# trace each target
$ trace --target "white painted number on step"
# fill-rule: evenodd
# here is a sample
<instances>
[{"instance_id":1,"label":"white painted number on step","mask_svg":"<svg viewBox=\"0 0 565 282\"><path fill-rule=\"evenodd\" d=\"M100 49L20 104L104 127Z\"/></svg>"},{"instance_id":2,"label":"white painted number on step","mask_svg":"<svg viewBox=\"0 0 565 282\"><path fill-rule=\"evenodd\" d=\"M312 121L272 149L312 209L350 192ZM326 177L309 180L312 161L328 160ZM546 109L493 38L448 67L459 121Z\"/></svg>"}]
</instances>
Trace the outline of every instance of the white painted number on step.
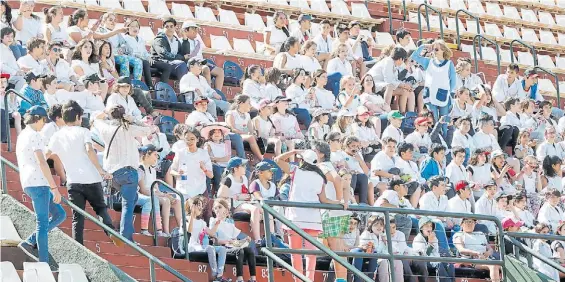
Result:
<instances>
[{"instance_id":1,"label":"white painted number on step","mask_svg":"<svg viewBox=\"0 0 565 282\"><path fill-rule=\"evenodd\" d=\"M207 265L199 265L198 268L198 272L207 272Z\"/></svg>"},{"instance_id":2,"label":"white painted number on step","mask_svg":"<svg viewBox=\"0 0 565 282\"><path fill-rule=\"evenodd\" d=\"M462 280L461 278L461 282L469 282L468 279L463 278Z\"/></svg>"},{"instance_id":3,"label":"white painted number on step","mask_svg":"<svg viewBox=\"0 0 565 282\"><path fill-rule=\"evenodd\" d=\"M99 253L101 252L100 244L98 243L97 242L95 246L96 248L96 252Z\"/></svg>"},{"instance_id":4,"label":"white painted number on step","mask_svg":"<svg viewBox=\"0 0 565 282\"><path fill-rule=\"evenodd\" d=\"M323 277L323 281L327 281L328 277L329 276L327 272L324 272L322 273Z\"/></svg>"},{"instance_id":5,"label":"white painted number on step","mask_svg":"<svg viewBox=\"0 0 565 282\"><path fill-rule=\"evenodd\" d=\"M22 202L28 202L27 199L27 195L26 194L22 194Z\"/></svg>"},{"instance_id":6,"label":"white painted number on step","mask_svg":"<svg viewBox=\"0 0 565 282\"><path fill-rule=\"evenodd\" d=\"M261 271L261 274L262 278L267 278L268 276L268 270L265 268L264 267Z\"/></svg>"},{"instance_id":7,"label":"white painted number on step","mask_svg":"<svg viewBox=\"0 0 565 282\"><path fill-rule=\"evenodd\" d=\"M233 276L237 277L237 274L236 267L233 267Z\"/></svg>"}]
</instances>

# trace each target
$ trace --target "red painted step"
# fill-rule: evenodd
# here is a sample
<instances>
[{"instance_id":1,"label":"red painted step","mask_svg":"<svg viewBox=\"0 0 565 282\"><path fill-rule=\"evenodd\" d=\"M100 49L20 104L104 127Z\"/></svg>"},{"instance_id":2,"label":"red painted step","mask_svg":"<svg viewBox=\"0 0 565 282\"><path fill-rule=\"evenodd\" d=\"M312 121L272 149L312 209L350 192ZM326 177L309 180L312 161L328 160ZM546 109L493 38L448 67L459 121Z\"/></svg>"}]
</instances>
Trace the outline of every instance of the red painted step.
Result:
<instances>
[{"instance_id":1,"label":"red painted step","mask_svg":"<svg viewBox=\"0 0 565 282\"><path fill-rule=\"evenodd\" d=\"M119 247L110 242L92 241L84 241L84 246L98 254L109 254L132 255L139 255L139 252L129 247ZM171 256L170 248L166 247L158 246L140 246L144 249L149 252L153 255L159 258L170 258Z\"/></svg>"}]
</instances>

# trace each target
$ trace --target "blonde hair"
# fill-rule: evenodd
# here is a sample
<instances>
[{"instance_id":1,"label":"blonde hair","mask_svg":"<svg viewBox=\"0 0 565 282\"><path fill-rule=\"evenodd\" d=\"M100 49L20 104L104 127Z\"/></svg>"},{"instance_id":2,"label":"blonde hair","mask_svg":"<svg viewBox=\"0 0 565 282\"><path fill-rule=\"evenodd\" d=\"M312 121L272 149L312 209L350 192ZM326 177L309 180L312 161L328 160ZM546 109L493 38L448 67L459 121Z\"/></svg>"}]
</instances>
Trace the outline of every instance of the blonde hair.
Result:
<instances>
[{"instance_id":1,"label":"blonde hair","mask_svg":"<svg viewBox=\"0 0 565 282\"><path fill-rule=\"evenodd\" d=\"M338 46L332 54L332 58L336 58L339 57L339 52L341 48L346 48L348 53L349 51L349 50L346 44L342 43L338 45Z\"/></svg>"},{"instance_id":2,"label":"blonde hair","mask_svg":"<svg viewBox=\"0 0 565 282\"><path fill-rule=\"evenodd\" d=\"M439 45L443 52L444 61L445 60L449 60L453 56L453 52L452 51L446 44L444 40L437 40L431 45L434 46Z\"/></svg>"},{"instance_id":3,"label":"blonde hair","mask_svg":"<svg viewBox=\"0 0 565 282\"><path fill-rule=\"evenodd\" d=\"M301 53L304 55L305 55L307 50L311 48L313 46L317 46L317 45L313 40L309 40L305 42L302 47Z\"/></svg>"},{"instance_id":4,"label":"blonde hair","mask_svg":"<svg viewBox=\"0 0 565 282\"><path fill-rule=\"evenodd\" d=\"M457 64L455 68L457 74L459 74L465 69L468 67L471 68L471 64L468 61L464 60L458 60Z\"/></svg>"},{"instance_id":5,"label":"blonde hair","mask_svg":"<svg viewBox=\"0 0 565 282\"><path fill-rule=\"evenodd\" d=\"M355 78L354 77L350 75L346 75L345 77L344 75L340 81L340 91L344 89L345 84L350 80L355 80Z\"/></svg>"}]
</instances>

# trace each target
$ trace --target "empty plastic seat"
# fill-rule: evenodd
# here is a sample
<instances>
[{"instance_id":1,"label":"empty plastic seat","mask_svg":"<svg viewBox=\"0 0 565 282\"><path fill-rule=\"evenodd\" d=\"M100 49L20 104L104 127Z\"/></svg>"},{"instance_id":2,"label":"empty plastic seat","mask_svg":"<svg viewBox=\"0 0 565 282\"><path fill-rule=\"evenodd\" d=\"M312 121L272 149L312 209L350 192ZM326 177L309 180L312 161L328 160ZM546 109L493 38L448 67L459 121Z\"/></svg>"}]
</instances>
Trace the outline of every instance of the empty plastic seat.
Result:
<instances>
[{"instance_id":1,"label":"empty plastic seat","mask_svg":"<svg viewBox=\"0 0 565 282\"><path fill-rule=\"evenodd\" d=\"M78 264L60 264L59 266L59 270L58 281L62 281L83 282L88 282L88 280L86 276L82 267Z\"/></svg>"},{"instance_id":2,"label":"empty plastic seat","mask_svg":"<svg viewBox=\"0 0 565 282\"><path fill-rule=\"evenodd\" d=\"M467 30L470 32L476 33L476 29L477 23L474 19L466 19L466 22ZM479 21L479 25L480 33L483 34L485 33L484 29L480 23Z\"/></svg>"},{"instance_id":3,"label":"empty plastic seat","mask_svg":"<svg viewBox=\"0 0 565 282\"><path fill-rule=\"evenodd\" d=\"M265 50L265 46L264 42L259 41L255 41L256 49L257 53L262 54L263 54Z\"/></svg>"},{"instance_id":4,"label":"empty plastic seat","mask_svg":"<svg viewBox=\"0 0 565 282\"><path fill-rule=\"evenodd\" d=\"M223 50L233 50L229 41L226 37L222 36L220 36L210 35L211 47L212 49Z\"/></svg>"},{"instance_id":5,"label":"empty plastic seat","mask_svg":"<svg viewBox=\"0 0 565 282\"><path fill-rule=\"evenodd\" d=\"M516 28L505 26L503 27L504 33L504 37L508 39L521 39L520 35Z\"/></svg>"},{"instance_id":6,"label":"empty plastic seat","mask_svg":"<svg viewBox=\"0 0 565 282\"><path fill-rule=\"evenodd\" d=\"M555 15L555 20L557 24L557 25L564 26L565 26L565 15Z\"/></svg>"},{"instance_id":7,"label":"empty plastic seat","mask_svg":"<svg viewBox=\"0 0 565 282\"><path fill-rule=\"evenodd\" d=\"M2 228L0 228L0 245L4 247L11 246L17 246L22 240L14 226L12 220L7 216L0 216L0 226L2 226Z\"/></svg>"},{"instance_id":8,"label":"empty plastic seat","mask_svg":"<svg viewBox=\"0 0 565 282\"><path fill-rule=\"evenodd\" d=\"M534 66L534 61L533 57L531 53L527 52L518 51L517 54L518 63L523 65Z\"/></svg>"},{"instance_id":9,"label":"empty plastic seat","mask_svg":"<svg viewBox=\"0 0 565 282\"><path fill-rule=\"evenodd\" d=\"M376 34L375 41L377 46L388 46L396 44L393 38L390 33L386 32L376 32Z\"/></svg>"},{"instance_id":10,"label":"empty plastic seat","mask_svg":"<svg viewBox=\"0 0 565 282\"><path fill-rule=\"evenodd\" d=\"M461 49L463 52L467 52L468 53L470 57L473 57L473 47L472 45L462 44L461 45Z\"/></svg>"},{"instance_id":11,"label":"empty plastic seat","mask_svg":"<svg viewBox=\"0 0 565 282\"><path fill-rule=\"evenodd\" d=\"M195 14L196 18L201 20L206 21L217 22L217 20L212 9L208 7L196 6L195 7Z\"/></svg>"},{"instance_id":12,"label":"empty plastic seat","mask_svg":"<svg viewBox=\"0 0 565 282\"><path fill-rule=\"evenodd\" d=\"M247 39L243 39L233 38L233 49L236 51L244 53L251 53L251 54L255 53L255 51L251 43Z\"/></svg>"},{"instance_id":13,"label":"empty plastic seat","mask_svg":"<svg viewBox=\"0 0 565 282\"><path fill-rule=\"evenodd\" d=\"M502 32L501 34L500 30L496 24L489 23L485 23L484 29L486 34L489 35L496 37L503 37Z\"/></svg>"},{"instance_id":14,"label":"empty plastic seat","mask_svg":"<svg viewBox=\"0 0 565 282\"><path fill-rule=\"evenodd\" d=\"M90 5L98 6L99 4L97 0L84 0L83 2L85 3L83 4Z\"/></svg>"},{"instance_id":15,"label":"empty plastic seat","mask_svg":"<svg viewBox=\"0 0 565 282\"><path fill-rule=\"evenodd\" d=\"M311 0L310 2L311 8L312 10L325 13L329 13L330 11L327 4L325 0Z\"/></svg>"},{"instance_id":16,"label":"empty plastic seat","mask_svg":"<svg viewBox=\"0 0 565 282\"><path fill-rule=\"evenodd\" d=\"M267 16L266 19L266 25L267 27L274 26L274 21L272 16Z\"/></svg>"},{"instance_id":17,"label":"empty plastic seat","mask_svg":"<svg viewBox=\"0 0 565 282\"><path fill-rule=\"evenodd\" d=\"M164 0L150 0L152 1L148 1L148 12L151 13L168 16L171 15L166 3Z\"/></svg>"},{"instance_id":18,"label":"empty plastic seat","mask_svg":"<svg viewBox=\"0 0 565 282\"><path fill-rule=\"evenodd\" d=\"M561 45L565 46L565 34L561 33L558 33L558 44Z\"/></svg>"},{"instance_id":19,"label":"empty plastic seat","mask_svg":"<svg viewBox=\"0 0 565 282\"><path fill-rule=\"evenodd\" d=\"M310 9L310 8L307 1L301 0L290 0L290 6L297 7L297 8Z\"/></svg>"},{"instance_id":20,"label":"empty plastic seat","mask_svg":"<svg viewBox=\"0 0 565 282\"><path fill-rule=\"evenodd\" d=\"M482 52L483 60L493 61L497 61L498 57L498 56L494 48L485 46L484 46L481 48Z\"/></svg>"},{"instance_id":21,"label":"empty plastic seat","mask_svg":"<svg viewBox=\"0 0 565 282\"><path fill-rule=\"evenodd\" d=\"M561 57L557 56L556 58L555 56L555 63L557 68L565 69L565 57Z\"/></svg>"},{"instance_id":22,"label":"empty plastic seat","mask_svg":"<svg viewBox=\"0 0 565 282\"><path fill-rule=\"evenodd\" d=\"M12 262L8 261L4 261L0 262L0 281L5 282L21 282L21 280Z\"/></svg>"},{"instance_id":23,"label":"empty plastic seat","mask_svg":"<svg viewBox=\"0 0 565 282\"><path fill-rule=\"evenodd\" d=\"M256 30L262 30L266 28L265 23L264 23L262 18L261 15L257 14L251 14L246 12L244 15L245 25L248 27L254 28Z\"/></svg>"},{"instance_id":24,"label":"empty plastic seat","mask_svg":"<svg viewBox=\"0 0 565 282\"><path fill-rule=\"evenodd\" d=\"M464 0L451 0L450 3L450 8L454 10L457 10L462 9L467 10L467 7Z\"/></svg>"},{"instance_id":25,"label":"empty plastic seat","mask_svg":"<svg viewBox=\"0 0 565 282\"><path fill-rule=\"evenodd\" d=\"M545 68L552 69L552 68L556 68L556 66L552 59L549 55L539 55L538 53L537 57L538 59L538 65Z\"/></svg>"},{"instance_id":26,"label":"empty plastic seat","mask_svg":"<svg viewBox=\"0 0 565 282\"><path fill-rule=\"evenodd\" d=\"M409 12L409 17L408 15L409 22L412 22L417 23L418 21L418 13L414 12ZM425 23L425 16L423 15L421 15L421 19L423 24Z\"/></svg>"},{"instance_id":27,"label":"empty plastic seat","mask_svg":"<svg viewBox=\"0 0 565 282\"><path fill-rule=\"evenodd\" d=\"M505 15L504 14L500 8L499 4L497 3L486 2L486 9L487 13L491 16L497 17L501 17Z\"/></svg>"},{"instance_id":28,"label":"empty plastic seat","mask_svg":"<svg viewBox=\"0 0 565 282\"><path fill-rule=\"evenodd\" d=\"M513 54L512 55L509 49L500 49L500 51L501 61L506 63L510 63L512 62L512 58Z\"/></svg>"},{"instance_id":29,"label":"empty plastic seat","mask_svg":"<svg viewBox=\"0 0 565 282\"><path fill-rule=\"evenodd\" d=\"M144 7L141 1L139 0L129 0L123 2L124 6L124 9L129 10L136 12L146 12Z\"/></svg>"},{"instance_id":30,"label":"empty plastic seat","mask_svg":"<svg viewBox=\"0 0 565 282\"><path fill-rule=\"evenodd\" d=\"M565 8L565 0L555 0L557 6L561 8Z\"/></svg>"},{"instance_id":31,"label":"empty plastic seat","mask_svg":"<svg viewBox=\"0 0 565 282\"><path fill-rule=\"evenodd\" d=\"M241 25L234 11L222 9L220 7L219 12L219 16L220 22L232 25L240 26Z\"/></svg>"},{"instance_id":32,"label":"empty plastic seat","mask_svg":"<svg viewBox=\"0 0 565 282\"><path fill-rule=\"evenodd\" d=\"M522 28L522 38L524 41L537 43L539 40L536 33L533 29L527 28Z\"/></svg>"},{"instance_id":33,"label":"empty plastic seat","mask_svg":"<svg viewBox=\"0 0 565 282\"><path fill-rule=\"evenodd\" d=\"M538 81L538 88L541 92L550 93L556 93L556 90L555 85L554 85L552 80L544 78L539 78Z\"/></svg>"},{"instance_id":34,"label":"empty plastic seat","mask_svg":"<svg viewBox=\"0 0 565 282\"><path fill-rule=\"evenodd\" d=\"M371 39L374 41L375 39L369 30L363 29L361 29L359 34Z\"/></svg>"},{"instance_id":35,"label":"empty plastic seat","mask_svg":"<svg viewBox=\"0 0 565 282\"><path fill-rule=\"evenodd\" d=\"M316 35L321 33L321 29L320 24L316 23L313 23L312 21L310 30L311 34L315 34Z\"/></svg>"},{"instance_id":36,"label":"empty plastic seat","mask_svg":"<svg viewBox=\"0 0 565 282\"><path fill-rule=\"evenodd\" d=\"M512 6L503 6L504 14L504 16L509 18L514 19L520 20L521 18L519 13L516 7ZM496 4L497 6L499 5L497 4Z\"/></svg>"},{"instance_id":37,"label":"empty plastic seat","mask_svg":"<svg viewBox=\"0 0 565 282\"><path fill-rule=\"evenodd\" d=\"M291 30L291 32L300 28L300 25L298 21L296 20L289 20L289 26L288 24L289 30L290 32Z\"/></svg>"},{"instance_id":38,"label":"empty plastic seat","mask_svg":"<svg viewBox=\"0 0 565 282\"><path fill-rule=\"evenodd\" d=\"M331 12L336 14L343 15L351 15L347 4L342 0L333 0L331 4L332 4Z\"/></svg>"},{"instance_id":39,"label":"empty plastic seat","mask_svg":"<svg viewBox=\"0 0 565 282\"><path fill-rule=\"evenodd\" d=\"M48 264L44 262L23 262L24 271L23 278L23 282L34 282L38 281L47 282L56 282L54 277Z\"/></svg>"},{"instance_id":40,"label":"empty plastic seat","mask_svg":"<svg viewBox=\"0 0 565 282\"><path fill-rule=\"evenodd\" d=\"M539 14L539 22L543 24L554 25L556 24L553 18L552 14L548 13L550 12L545 12L541 11L537 14Z\"/></svg>"},{"instance_id":41,"label":"empty plastic seat","mask_svg":"<svg viewBox=\"0 0 565 282\"><path fill-rule=\"evenodd\" d=\"M152 30L151 27L147 26L141 26L139 31L139 35L146 43L147 44L151 44L151 43L154 39L155 35Z\"/></svg>"},{"instance_id":42,"label":"empty plastic seat","mask_svg":"<svg viewBox=\"0 0 565 282\"><path fill-rule=\"evenodd\" d=\"M432 6L437 7L443 9L445 9L450 8L448 0L432 0L431 3Z\"/></svg>"},{"instance_id":43,"label":"empty plastic seat","mask_svg":"<svg viewBox=\"0 0 565 282\"><path fill-rule=\"evenodd\" d=\"M451 30L456 30L456 22L455 18L448 18L447 23L447 28ZM460 19L457 19L458 22L459 20L459 24L460 32L464 32L468 31L465 29L465 27ZM476 34L476 27L474 31Z\"/></svg>"},{"instance_id":44,"label":"empty plastic seat","mask_svg":"<svg viewBox=\"0 0 565 282\"><path fill-rule=\"evenodd\" d=\"M557 42L552 32L547 30L540 30L540 41L545 44L548 44L557 45Z\"/></svg>"},{"instance_id":45,"label":"empty plastic seat","mask_svg":"<svg viewBox=\"0 0 565 282\"><path fill-rule=\"evenodd\" d=\"M371 16L364 3L351 3L351 14L356 17L363 18L371 18Z\"/></svg>"},{"instance_id":46,"label":"empty plastic seat","mask_svg":"<svg viewBox=\"0 0 565 282\"><path fill-rule=\"evenodd\" d=\"M539 22L537 16L533 10L521 8L521 15L523 20L536 23Z\"/></svg>"},{"instance_id":47,"label":"empty plastic seat","mask_svg":"<svg viewBox=\"0 0 565 282\"><path fill-rule=\"evenodd\" d=\"M288 6L288 2L285 0L268 0L269 3L279 5Z\"/></svg>"},{"instance_id":48,"label":"empty plastic seat","mask_svg":"<svg viewBox=\"0 0 565 282\"><path fill-rule=\"evenodd\" d=\"M540 0L540 2L539 0L540 4L548 6L555 6L556 2L555 4L555 0Z\"/></svg>"},{"instance_id":49,"label":"empty plastic seat","mask_svg":"<svg viewBox=\"0 0 565 282\"><path fill-rule=\"evenodd\" d=\"M482 3L481 0L468 0L468 9L471 13L479 15L482 15L486 13Z\"/></svg>"},{"instance_id":50,"label":"empty plastic seat","mask_svg":"<svg viewBox=\"0 0 565 282\"><path fill-rule=\"evenodd\" d=\"M120 0L100 0L100 6L105 7L107 7L113 9L122 9L122 7L119 1Z\"/></svg>"},{"instance_id":51,"label":"empty plastic seat","mask_svg":"<svg viewBox=\"0 0 565 282\"><path fill-rule=\"evenodd\" d=\"M194 18L194 16L190 9L188 5L184 4L180 4L176 3L173 2L172 4L171 11L174 16L178 16L188 18Z\"/></svg>"}]
</instances>

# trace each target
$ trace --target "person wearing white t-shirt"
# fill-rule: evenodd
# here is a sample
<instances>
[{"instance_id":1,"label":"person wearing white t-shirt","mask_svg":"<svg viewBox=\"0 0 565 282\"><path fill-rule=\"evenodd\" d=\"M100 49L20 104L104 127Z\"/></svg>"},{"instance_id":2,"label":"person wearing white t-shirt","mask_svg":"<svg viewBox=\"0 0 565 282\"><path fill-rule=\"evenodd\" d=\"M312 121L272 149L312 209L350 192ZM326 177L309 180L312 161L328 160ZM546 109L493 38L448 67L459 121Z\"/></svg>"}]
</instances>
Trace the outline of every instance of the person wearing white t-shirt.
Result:
<instances>
[{"instance_id":1,"label":"person wearing white t-shirt","mask_svg":"<svg viewBox=\"0 0 565 282\"><path fill-rule=\"evenodd\" d=\"M61 195L44 156L44 145L40 132L46 122L47 116L47 111L43 108L39 106L34 106L29 109L24 117L24 122L27 126L20 134L17 139L16 155L17 161L20 171L20 180L23 191L32 201L36 217L36 231L18 245L26 254L40 262L49 262L48 239L48 232L63 222L66 217L65 209L60 205ZM37 247L37 251L33 250Z\"/></svg>"},{"instance_id":2,"label":"person wearing white t-shirt","mask_svg":"<svg viewBox=\"0 0 565 282\"><path fill-rule=\"evenodd\" d=\"M452 147L452 155L453 157L451 161L446 167L445 172L445 176L448 177L451 183L456 183L460 181L468 181L468 174L466 169L463 164L466 156L465 149L461 147ZM448 198L452 198L455 194L453 189L451 189L447 192ZM474 200L472 202L474 205Z\"/></svg>"},{"instance_id":3,"label":"person wearing white t-shirt","mask_svg":"<svg viewBox=\"0 0 565 282\"><path fill-rule=\"evenodd\" d=\"M333 42L333 40L330 34L332 30L331 24L329 20L323 19L319 24L321 32L312 39L316 43L317 49L318 60L321 61L321 65L325 65L329 59Z\"/></svg>"},{"instance_id":4,"label":"person wearing white t-shirt","mask_svg":"<svg viewBox=\"0 0 565 282\"><path fill-rule=\"evenodd\" d=\"M422 194L422 190L421 185L427 181L420 175L420 170L416 162L412 161L413 157L414 146L409 143L403 142L398 145L398 157L395 162L395 166L400 169L400 173L406 175L411 176L407 183L409 190L410 201L413 206L417 206L420 198Z\"/></svg>"},{"instance_id":5,"label":"person wearing white t-shirt","mask_svg":"<svg viewBox=\"0 0 565 282\"><path fill-rule=\"evenodd\" d=\"M123 77L118 78L116 82L114 87L113 92L108 98L106 104L106 109L109 109L115 105L122 105L126 110L126 115L130 116L133 120L137 121L141 121L142 115L136 103L131 95L133 94L133 90L131 85L131 81L130 77L121 76Z\"/></svg>"},{"instance_id":6,"label":"person wearing white t-shirt","mask_svg":"<svg viewBox=\"0 0 565 282\"><path fill-rule=\"evenodd\" d=\"M317 203L340 204L340 202L328 199L325 193L325 187L327 183L326 177L317 165L320 161L320 155L311 149L304 151L290 151L279 156L274 160L284 173L293 175L289 195L289 201L309 203ZM285 217L290 220L305 232L314 237L318 236L322 229L322 220L320 210L316 210L305 208L300 208L290 207L285 210ZM303 238L292 230L287 230L289 234L289 244L291 249L314 249L314 246L307 241L303 246ZM306 255L306 275L310 280L314 281L316 259L316 255ZM299 273L304 273L302 256L298 255L292 255L292 265ZM288 162L289 158L297 155L301 160L299 166L292 165Z\"/></svg>"},{"instance_id":7,"label":"person wearing white t-shirt","mask_svg":"<svg viewBox=\"0 0 565 282\"><path fill-rule=\"evenodd\" d=\"M326 110L330 110L332 111L336 109L336 100L334 94L330 91L324 88L328 81L328 75L326 71L320 69L313 73L312 76L313 82L312 86L314 89L315 96L316 106Z\"/></svg>"},{"instance_id":8,"label":"person wearing white t-shirt","mask_svg":"<svg viewBox=\"0 0 565 282\"><path fill-rule=\"evenodd\" d=\"M500 212L498 209L497 201L495 200L495 196L497 192L498 188L495 182L491 181L485 185L485 193L476 201L475 206L475 213L477 214L488 215L498 217L500 217ZM490 234L496 234L497 230L496 224L492 221L483 220L479 222L486 225L488 229Z\"/></svg>"},{"instance_id":9,"label":"person wearing white t-shirt","mask_svg":"<svg viewBox=\"0 0 565 282\"><path fill-rule=\"evenodd\" d=\"M352 176L351 186L359 195L359 203L363 203L371 205L374 203L374 187L373 183L369 183L368 174L369 176L369 170L361 154L360 148L361 144L360 140L354 136L347 136L343 141L343 147L344 149L341 156L345 161L350 169L355 171ZM332 159L334 154L332 153Z\"/></svg>"},{"instance_id":10,"label":"person wearing white t-shirt","mask_svg":"<svg viewBox=\"0 0 565 282\"><path fill-rule=\"evenodd\" d=\"M252 65L247 67L243 79L242 91L241 93L250 97L252 106L256 109L258 109L258 105L261 100L265 99L264 93L263 76L261 67L258 65Z\"/></svg>"},{"instance_id":11,"label":"person wearing white t-shirt","mask_svg":"<svg viewBox=\"0 0 565 282\"><path fill-rule=\"evenodd\" d=\"M387 136L392 138L398 142L403 142L404 140L404 134L400 128L402 124L402 119L403 121L404 117L399 111L395 110L388 113L388 119L390 124L386 127L380 137L384 140Z\"/></svg>"},{"instance_id":12,"label":"person wearing white t-shirt","mask_svg":"<svg viewBox=\"0 0 565 282\"><path fill-rule=\"evenodd\" d=\"M409 209L413 210L415 208L406 197L408 196L408 189L405 184L403 180L400 179L396 180L392 180L389 184L388 190L383 191L381 196L377 200L374 205L375 207L398 208ZM416 218L403 214L394 214L394 218L396 222L396 226L398 230L405 234L410 235L413 225L418 223L417 222ZM373 213L373 215L378 215L378 213Z\"/></svg>"},{"instance_id":13,"label":"person wearing white t-shirt","mask_svg":"<svg viewBox=\"0 0 565 282\"><path fill-rule=\"evenodd\" d=\"M442 176L434 176L428 180L428 186L431 191L427 192L420 198L419 207L422 210L426 210L438 212L447 212L448 204L448 199L445 195L447 179ZM436 228L435 232L439 242L440 253L446 253L449 249L446 232L446 229L452 229L454 224L451 218L441 218L433 216L430 216L436 224Z\"/></svg>"},{"instance_id":14,"label":"person wearing white t-shirt","mask_svg":"<svg viewBox=\"0 0 565 282\"><path fill-rule=\"evenodd\" d=\"M370 171L371 181L374 185L379 186L378 189L381 189L380 183L387 183L393 179L399 179L399 176L390 172L390 170L396 167L396 150L397 142L395 138L389 137L384 137L382 140L382 144L383 150L376 154L374 158L371 161L370 166L371 170Z\"/></svg>"},{"instance_id":15,"label":"person wearing white t-shirt","mask_svg":"<svg viewBox=\"0 0 565 282\"><path fill-rule=\"evenodd\" d=\"M351 63L347 60L348 52L348 46L345 44L339 44L337 48L333 49L331 59L329 60L325 69L328 75L328 83L326 89L332 91L336 96L341 89L340 82L343 76L353 76L353 69Z\"/></svg>"},{"instance_id":16,"label":"person wearing white t-shirt","mask_svg":"<svg viewBox=\"0 0 565 282\"><path fill-rule=\"evenodd\" d=\"M556 156L562 159L565 155L565 149L562 143L556 143L556 131L555 127L547 127L545 130L545 140L538 147L536 151L536 155L539 161L542 162L546 156Z\"/></svg>"},{"instance_id":17,"label":"person wearing white t-shirt","mask_svg":"<svg viewBox=\"0 0 565 282\"><path fill-rule=\"evenodd\" d=\"M559 207L559 203L562 195L558 190L550 190L546 195L546 201L543 205L539 211L537 218L539 222L546 224L550 226L552 231L555 233L557 232L557 228L563 219L565 215L564 211Z\"/></svg>"},{"instance_id":18,"label":"person wearing white t-shirt","mask_svg":"<svg viewBox=\"0 0 565 282\"><path fill-rule=\"evenodd\" d=\"M64 166L67 178L67 185L69 188L69 200L80 208L84 210L87 200L98 216L102 218L102 222L114 230L112 220L107 210L102 183L103 179L110 179L112 176L101 167L92 144L91 134L89 130L81 126L83 111L79 104L71 100L62 106L62 112L63 120L68 125L63 127L52 136L47 148L46 159L56 155L60 160ZM73 211L73 238L83 245L84 217ZM123 245L116 237L110 236L116 245Z\"/></svg>"},{"instance_id":19,"label":"person wearing white t-shirt","mask_svg":"<svg viewBox=\"0 0 565 282\"><path fill-rule=\"evenodd\" d=\"M316 53L317 47L315 42L311 40L309 40L305 42L305 43L302 47L302 55L300 55L300 59L302 63L301 67L306 70L309 74L312 74L317 71L322 69L322 67L320 63L316 57Z\"/></svg>"},{"instance_id":20,"label":"person wearing white t-shirt","mask_svg":"<svg viewBox=\"0 0 565 282\"><path fill-rule=\"evenodd\" d=\"M29 40L33 38L44 38L43 32L44 28L41 18L33 13L35 2L34 0L25 0L21 2L19 12L16 18L12 20L12 24L17 33L16 36L16 40L22 42L22 46L26 46Z\"/></svg>"},{"instance_id":21,"label":"person wearing white t-shirt","mask_svg":"<svg viewBox=\"0 0 565 282\"><path fill-rule=\"evenodd\" d=\"M33 38L28 43L28 54L24 56L19 58L17 62L20 69L25 72L29 72L32 71L38 75L42 75L48 73L44 66L40 62L44 55L45 51L45 42L43 39Z\"/></svg>"},{"instance_id":22,"label":"person wearing white t-shirt","mask_svg":"<svg viewBox=\"0 0 565 282\"><path fill-rule=\"evenodd\" d=\"M529 97L522 97L518 96L519 92L519 88L521 87L519 77L519 65L515 63L508 64L508 66L505 74L500 74L497 78L493 86L492 90L493 98L500 103L504 102L507 98L511 97L515 97L521 99L525 99Z\"/></svg>"},{"instance_id":23,"label":"person wearing white t-shirt","mask_svg":"<svg viewBox=\"0 0 565 282\"><path fill-rule=\"evenodd\" d=\"M472 198L472 191L469 182L463 180L454 183L454 189L457 194L448 201L448 205L447 212L458 213L473 214L472 210L474 205L470 201L469 199ZM474 231L478 231L482 232L487 235L488 229L485 225L481 224L476 224ZM454 218L453 221L455 225L461 225L461 219L458 218Z\"/></svg>"},{"instance_id":24,"label":"person wearing white t-shirt","mask_svg":"<svg viewBox=\"0 0 565 282\"><path fill-rule=\"evenodd\" d=\"M415 129L413 132L407 135L404 141L410 143L414 146L416 153L413 160L420 162L426 159L429 154L431 150L432 142L429 131L430 125L431 123L429 117L419 117L414 120Z\"/></svg>"},{"instance_id":25,"label":"person wearing white t-shirt","mask_svg":"<svg viewBox=\"0 0 565 282\"><path fill-rule=\"evenodd\" d=\"M493 134L495 129L494 122L493 118L488 115L484 115L480 118L479 123L480 127L480 131L476 132L473 138L474 149L484 149L490 151L501 150L496 138Z\"/></svg>"}]
</instances>

